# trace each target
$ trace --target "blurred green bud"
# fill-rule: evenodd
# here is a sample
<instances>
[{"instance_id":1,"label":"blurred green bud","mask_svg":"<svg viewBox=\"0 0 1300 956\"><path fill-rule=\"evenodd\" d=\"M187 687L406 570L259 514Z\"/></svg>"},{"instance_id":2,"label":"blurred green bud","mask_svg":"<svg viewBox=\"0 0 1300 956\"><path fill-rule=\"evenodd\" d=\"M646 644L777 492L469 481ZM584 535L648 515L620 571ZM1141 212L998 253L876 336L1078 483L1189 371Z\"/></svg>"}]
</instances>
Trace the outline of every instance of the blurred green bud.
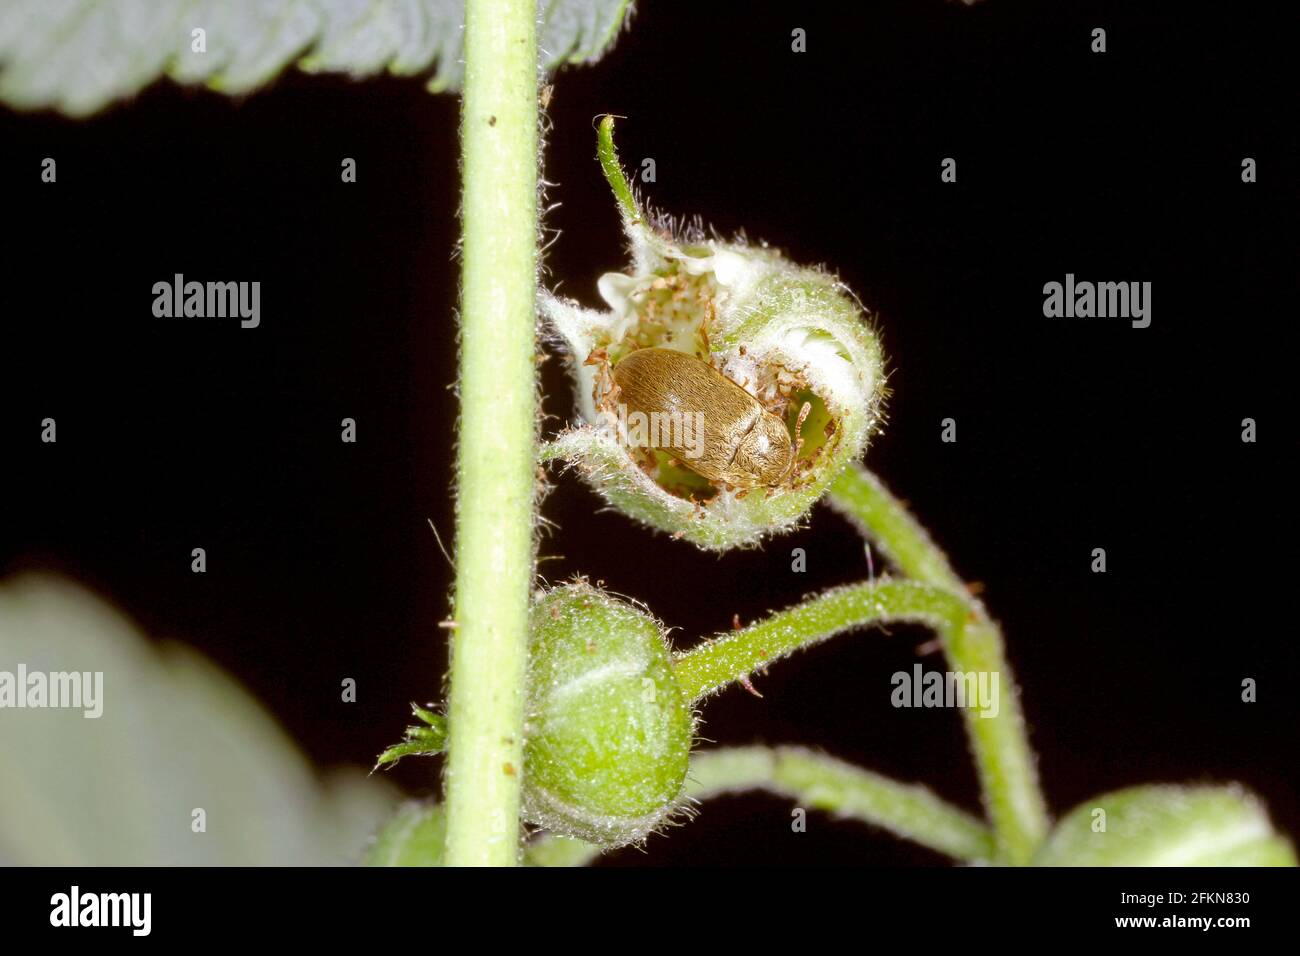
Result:
<instances>
[{"instance_id":1,"label":"blurred green bud","mask_svg":"<svg viewBox=\"0 0 1300 956\"><path fill-rule=\"evenodd\" d=\"M1102 795L1073 809L1058 824L1033 861L1039 866L1296 866L1296 855L1290 843L1275 831L1261 802L1239 786L1195 787L1160 785L1135 787Z\"/></svg>"},{"instance_id":2,"label":"blurred green bud","mask_svg":"<svg viewBox=\"0 0 1300 956\"><path fill-rule=\"evenodd\" d=\"M880 427L884 389L884 361L879 342L853 294L837 278L818 269L796 266L768 247L722 242L700 234L674 235L665 221L650 223L635 200L614 155L611 117L600 128L600 158L619 203L632 252L631 272L604 274L597 287L609 309L600 313L545 294L540 306L570 356L581 421L544 448L543 458L570 461L612 505L635 519L714 551L756 544L766 535L794 527L844 467L863 455L870 435ZM757 416L789 443L793 461L777 480L757 469L752 482L718 479L663 443L629 440L627 390L615 382L620 362L635 351L649 348L670 349L695 357L751 396L728 402L715 401L708 390L674 391L673 381L651 383L665 406L710 416L724 434L735 420L739 436ZM740 445L725 438L708 449L728 459ZM763 410L747 417L743 405L750 400Z\"/></svg>"},{"instance_id":3,"label":"blurred green bud","mask_svg":"<svg viewBox=\"0 0 1300 956\"><path fill-rule=\"evenodd\" d=\"M401 805L391 819L387 821L374 838L366 855L365 862L368 866L393 867L441 866L444 854L445 832L445 813L439 804L409 801Z\"/></svg>"},{"instance_id":4,"label":"blurred green bud","mask_svg":"<svg viewBox=\"0 0 1300 956\"><path fill-rule=\"evenodd\" d=\"M523 790L524 816L528 823L608 848L642 840L680 807L694 728L693 715L673 676L668 645L659 623L644 611L579 581L539 593L532 612Z\"/></svg>"}]
</instances>

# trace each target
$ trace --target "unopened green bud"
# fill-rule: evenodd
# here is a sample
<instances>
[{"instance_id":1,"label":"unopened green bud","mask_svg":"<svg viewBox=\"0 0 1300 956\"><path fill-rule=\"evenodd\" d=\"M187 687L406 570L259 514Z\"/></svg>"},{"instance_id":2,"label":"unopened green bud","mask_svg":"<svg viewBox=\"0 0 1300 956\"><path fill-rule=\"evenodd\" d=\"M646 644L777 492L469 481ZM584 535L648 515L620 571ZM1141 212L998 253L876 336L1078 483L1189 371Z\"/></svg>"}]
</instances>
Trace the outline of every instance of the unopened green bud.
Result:
<instances>
[{"instance_id":1,"label":"unopened green bud","mask_svg":"<svg viewBox=\"0 0 1300 956\"><path fill-rule=\"evenodd\" d=\"M669 648L660 625L649 614L580 581L538 594L532 613L523 791L525 820L559 834L610 847L638 841L665 822L680 803L693 735L693 715L672 674Z\"/></svg>"},{"instance_id":2,"label":"unopened green bud","mask_svg":"<svg viewBox=\"0 0 1300 956\"><path fill-rule=\"evenodd\" d=\"M1193 786L1156 785L1136 787L1105 794L1076 807L1060 821L1033 861L1038 866L1296 866L1295 851L1287 839L1275 831L1261 802L1238 786Z\"/></svg>"}]
</instances>

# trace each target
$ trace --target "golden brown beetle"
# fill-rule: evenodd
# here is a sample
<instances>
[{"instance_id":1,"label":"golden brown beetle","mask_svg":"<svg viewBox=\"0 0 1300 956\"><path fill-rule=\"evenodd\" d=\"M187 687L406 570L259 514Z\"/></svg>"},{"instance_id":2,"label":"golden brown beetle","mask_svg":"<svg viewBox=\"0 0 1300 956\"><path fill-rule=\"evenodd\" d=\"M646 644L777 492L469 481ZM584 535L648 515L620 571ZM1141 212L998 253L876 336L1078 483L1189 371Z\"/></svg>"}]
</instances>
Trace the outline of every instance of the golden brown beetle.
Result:
<instances>
[{"instance_id":1,"label":"golden brown beetle","mask_svg":"<svg viewBox=\"0 0 1300 956\"><path fill-rule=\"evenodd\" d=\"M796 449L786 425L750 394L707 363L685 352L658 347L640 349L626 355L613 367L612 377L619 390L617 401L625 407L629 422L639 414L642 422L661 423L663 427L651 427L646 445L672 454L680 463L710 480L744 488L780 485L792 470Z\"/></svg>"}]
</instances>

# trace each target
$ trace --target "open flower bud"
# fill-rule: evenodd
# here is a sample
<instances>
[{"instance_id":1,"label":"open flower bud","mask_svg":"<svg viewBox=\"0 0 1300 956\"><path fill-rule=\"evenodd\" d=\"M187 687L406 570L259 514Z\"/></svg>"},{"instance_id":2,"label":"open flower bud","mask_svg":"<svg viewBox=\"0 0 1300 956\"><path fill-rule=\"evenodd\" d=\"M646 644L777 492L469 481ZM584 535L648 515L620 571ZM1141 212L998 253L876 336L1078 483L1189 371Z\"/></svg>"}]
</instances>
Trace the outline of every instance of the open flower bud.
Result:
<instances>
[{"instance_id":1,"label":"open flower bud","mask_svg":"<svg viewBox=\"0 0 1300 956\"><path fill-rule=\"evenodd\" d=\"M581 581L540 593L532 612L522 811L527 822L607 848L639 841L659 826L679 807L693 736L693 715L673 676L668 645L658 622L648 614Z\"/></svg>"},{"instance_id":2,"label":"open flower bud","mask_svg":"<svg viewBox=\"0 0 1300 956\"><path fill-rule=\"evenodd\" d=\"M756 544L764 535L794 526L848 462L858 459L880 421L884 379L882 349L851 292L831 274L791 264L773 249L694 236L674 237L664 223L651 224L636 203L613 153L611 117L601 122L601 159L620 206L633 255L629 274L604 274L597 287L609 310L598 313L544 294L541 307L570 354L582 421L547 446L543 457L566 459L578 467L598 491L623 513L710 550Z\"/></svg>"}]
</instances>

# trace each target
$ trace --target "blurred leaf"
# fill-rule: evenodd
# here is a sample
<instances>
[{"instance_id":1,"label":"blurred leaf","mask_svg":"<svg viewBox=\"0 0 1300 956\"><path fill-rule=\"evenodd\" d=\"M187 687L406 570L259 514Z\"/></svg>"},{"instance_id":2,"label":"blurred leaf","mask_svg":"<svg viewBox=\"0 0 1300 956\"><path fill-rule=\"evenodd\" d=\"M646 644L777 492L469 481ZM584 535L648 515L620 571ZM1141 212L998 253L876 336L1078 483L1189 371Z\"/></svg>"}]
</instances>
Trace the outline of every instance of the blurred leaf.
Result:
<instances>
[{"instance_id":1,"label":"blurred leaf","mask_svg":"<svg viewBox=\"0 0 1300 956\"><path fill-rule=\"evenodd\" d=\"M0 863L26 865L328 865L360 862L370 835L397 802L391 788L357 770L335 773L322 782L274 720L232 679L195 652L178 644L147 642L124 616L83 588L63 580L29 574L0 585L0 672L88 672L102 672L102 716L88 719L82 709L0 708ZM206 832L191 832L192 811L205 810Z\"/></svg>"},{"instance_id":2,"label":"blurred leaf","mask_svg":"<svg viewBox=\"0 0 1300 956\"><path fill-rule=\"evenodd\" d=\"M266 84L290 64L312 72L343 73L359 79L385 72L403 76L430 74L429 87L432 91L457 90L462 78L464 0L6 0L0 7L0 101L21 109L53 108L75 117L84 117L119 99L132 96L165 74L180 83L200 83L232 95L248 93ZM550 71L566 63L594 62L611 46L628 12L631 0L538 0L542 65ZM194 52L192 30L204 29L205 52Z\"/></svg>"},{"instance_id":3,"label":"blurred leaf","mask_svg":"<svg viewBox=\"0 0 1300 956\"><path fill-rule=\"evenodd\" d=\"M1238 786L1186 787L1163 785L1136 787L1105 794L1076 807L1061 820L1034 860L1035 865L1050 866L1296 866L1294 847L1273 829L1266 811L1258 799ZM1104 818L1105 831L1094 830Z\"/></svg>"}]
</instances>

